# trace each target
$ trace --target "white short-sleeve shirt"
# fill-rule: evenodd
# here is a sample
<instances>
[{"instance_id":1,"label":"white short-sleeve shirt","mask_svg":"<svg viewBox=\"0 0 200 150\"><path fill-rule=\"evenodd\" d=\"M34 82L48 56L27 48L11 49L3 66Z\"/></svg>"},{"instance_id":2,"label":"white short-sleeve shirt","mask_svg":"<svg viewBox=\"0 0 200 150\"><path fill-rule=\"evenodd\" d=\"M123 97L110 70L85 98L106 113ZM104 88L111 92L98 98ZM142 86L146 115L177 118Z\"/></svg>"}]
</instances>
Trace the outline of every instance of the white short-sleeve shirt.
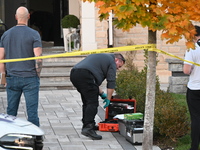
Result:
<instances>
[{"instance_id":1,"label":"white short-sleeve shirt","mask_svg":"<svg viewBox=\"0 0 200 150\"><path fill-rule=\"evenodd\" d=\"M192 69L191 73L189 77L189 81L187 85L188 88L192 90L200 90L200 66L195 65L191 63L187 62L184 61L184 64L187 64L192 65ZM185 56L185 60L186 60L197 63L198 64L200 64L200 47L196 42L195 45L195 50L191 49L188 51L186 51Z\"/></svg>"}]
</instances>

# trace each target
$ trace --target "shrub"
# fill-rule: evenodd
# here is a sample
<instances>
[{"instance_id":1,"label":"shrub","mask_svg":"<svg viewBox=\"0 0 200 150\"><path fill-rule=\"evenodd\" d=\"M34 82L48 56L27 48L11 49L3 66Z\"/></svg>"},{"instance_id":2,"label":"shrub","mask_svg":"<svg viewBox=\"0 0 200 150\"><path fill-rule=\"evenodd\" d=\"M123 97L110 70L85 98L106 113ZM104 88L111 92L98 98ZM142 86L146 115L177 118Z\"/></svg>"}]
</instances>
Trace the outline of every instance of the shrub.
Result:
<instances>
[{"instance_id":1,"label":"shrub","mask_svg":"<svg viewBox=\"0 0 200 150\"><path fill-rule=\"evenodd\" d=\"M65 15L61 21L62 28L68 28L72 27L73 28L77 28L78 26L79 24L80 26L80 20L74 15L66 15L66 17Z\"/></svg>"},{"instance_id":2,"label":"shrub","mask_svg":"<svg viewBox=\"0 0 200 150\"><path fill-rule=\"evenodd\" d=\"M179 137L180 137L186 134L189 128L189 126L186 106L180 105L175 100L172 96L171 93L160 90L159 78L157 76L156 85L155 107L154 126L154 134L158 136L166 136L170 138L174 141ZM141 112L144 113L145 111L146 86L146 78L147 70L145 66L142 71L138 71L137 67L133 64L131 66L132 60L130 57L131 55L132 54L128 53L128 58L126 58L127 62L126 60L125 68L118 73L116 81L117 86L116 88L116 92L119 97L120 95L120 98L125 99L129 98L130 96L137 100L137 104L137 112Z\"/></svg>"},{"instance_id":3,"label":"shrub","mask_svg":"<svg viewBox=\"0 0 200 150\"><path fill-rule=\"evenodd\" d=\"M140 112L144 113L145 100L146 88L145 90L146 84L146 79L144 71L139 72L136 70L128 71L130 70L122 70L124 71L119 71L121 72L117 75L116 86L117 84L116 91L117 95L121 97L119 98L127 99L131 97L132 97L137 100L137 111Z\"/></svg>"},{"instance_id":4,"label":"shrub","mask_svg":"<svg viewBox=\"0 0 200 150\"><path fill-rule=\"evenodd\" d=\"M186 106L181 105L177 102L175 100L170 93L162 91L163 90L158 90L156 93L155 111L154 128L155 132L159 135L170 137L173 141L176 141L176 139L183 136L187 134L189 130L189 119L187 114L187 110Z\"/></svg>"},{"instance_id":5,"label":"shrub","mask_svg":"<svg viewBox=\"0 0 200 150\"><path fill-rule=\"evenodd\" d=\"M132 51L134 52L128 52L125 54L126 60L126 62L124 66L124 69L117 74L116 87L116 91L117 95L121 97L126 99L130 97L132 97L137 100L137 111L140 112L144 113L145 104L146 86L146 75L147 69L145 66L143 70L139 71L133 62L133 61L136 51ZM160 89L160 85L157 76L156 83L156 89Z\"/></svg>"}]
</instances>

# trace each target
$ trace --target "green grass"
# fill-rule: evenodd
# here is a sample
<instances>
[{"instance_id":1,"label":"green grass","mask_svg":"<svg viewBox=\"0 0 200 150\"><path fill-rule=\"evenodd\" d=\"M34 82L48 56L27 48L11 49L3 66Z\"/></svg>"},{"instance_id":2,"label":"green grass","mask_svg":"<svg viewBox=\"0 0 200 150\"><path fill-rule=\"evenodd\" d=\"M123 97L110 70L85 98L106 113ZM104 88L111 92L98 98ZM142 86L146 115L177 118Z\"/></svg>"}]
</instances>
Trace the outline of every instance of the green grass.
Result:
<instances>
[{"instance_id":1,"label":"green grass","mask_svg":"<svg viewBox=\"0 0 200 150\"><path fill-rule=\"evenodd\" d=\"M189 136L190 131L187 132L189 133L179 139L178 138L177 143L175 149L176 150L186 150L190 148L191 141L190 134ZM180 105L185 106L187 107L186 96L187 95L179 94L171 93L173 97ZM188 116L189 116L189 112L187 111Z\"/></svg>"},{"instance_id":2,"label":"green grass","mask_svg":"<svg viewBox=\"0 0 200 150\"><path fill-rule=\"evenodd\" d=\"M184 94L179 94L171 93L171 94L176 101L177 102L182 106L186 106L187 110L188 117L190 117L190 115L188 109L186 98L186 95Z\"/></svg>"},{"instance_id":3,"label":"green grass","mask_svg":"<svg viewBox=\"0 0 200 150\"><path fill-rule=\"evenodd\" d=\"M181 145L176 147L175 150L189 150L190 148L190 144L184 144L186 145L183 144Z\"/></svg>"},{"instance_id":4,"label":"green grass","mask_svg":"<svg viewBox=\"0 0 200 150\"><path fill-rule=\"evenodd\" d=\"M191 140L190 135L187 135L179 139L179 141L177 143L177 148L176 146L175 150L180 150L189 149L190 148ZM200 150L200 146L199 145L199 150Z\"/></svg>"},{"instance_id":5,"label":"green grass","mask_svg":"<svg viewBox=\"0 0 200 150\"><path fill-rule=\"evenodd\" d=\"M180 150L189 149L190 147L191 140L189 135L187 135L179 139L177 143L176 150Z\"/></svg>"},{"instance_id":6,"label":"green grass","mask_svg":"<svg viewBox=\"0 0 200 150\"><path fill-rule=\"evenodd\" d=\"M186 97L186 95L180 94L171 93L171 94L176 101L181 105L187 106Z\"/></svg>"}]
</instances>

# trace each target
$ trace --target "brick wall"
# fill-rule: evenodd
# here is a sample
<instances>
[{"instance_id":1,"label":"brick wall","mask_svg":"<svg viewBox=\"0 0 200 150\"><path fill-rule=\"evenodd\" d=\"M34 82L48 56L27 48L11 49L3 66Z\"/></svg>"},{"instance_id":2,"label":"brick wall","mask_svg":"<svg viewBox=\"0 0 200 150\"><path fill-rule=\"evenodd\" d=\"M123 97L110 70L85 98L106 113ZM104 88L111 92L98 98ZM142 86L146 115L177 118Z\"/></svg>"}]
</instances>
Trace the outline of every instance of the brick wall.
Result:
<instances>
[{"instance_id":1,"label":"brick wall","mask_svg":"<svg viewBox=\"0 0 200 150\"><path fill-rule=\"evenodd\" d=\"M107 35L108 26L108 22L106 20L100 21L99 22L98 15L99 17L98 12L98 10L96 10L96 37L97 47L98 49L107 48L108 42L108 35L107 37L108 33Z\"/></svg>"}]
</instances>

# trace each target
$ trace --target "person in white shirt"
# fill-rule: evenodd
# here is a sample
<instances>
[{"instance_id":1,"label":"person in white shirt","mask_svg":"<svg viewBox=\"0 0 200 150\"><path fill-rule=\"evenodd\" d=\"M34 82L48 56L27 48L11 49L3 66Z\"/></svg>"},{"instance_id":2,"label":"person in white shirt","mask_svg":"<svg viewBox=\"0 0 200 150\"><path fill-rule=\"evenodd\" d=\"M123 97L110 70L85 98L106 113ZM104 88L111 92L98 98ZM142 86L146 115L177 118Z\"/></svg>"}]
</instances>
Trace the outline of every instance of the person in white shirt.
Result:
<instances>
[{"instance_id":1,"label":"person in white shirt","mask_svg":"<svg viewBox=\"0 0 200 150\"><path fill-rule=\"evenodd\" d=\"M189 75L189 80L187 86L187 90L186 97L189 111L191 119L191 139L192 141L190 150L198 150L199 145L200 141L200 66L198 66L188 62L184 62L183 71L185 74ZM185 53L185 60L186 60L200 64L200 27L195 25L196 33L194 40L195 45L195 49L191 49Z\"/></svg>"}]
</instances>

